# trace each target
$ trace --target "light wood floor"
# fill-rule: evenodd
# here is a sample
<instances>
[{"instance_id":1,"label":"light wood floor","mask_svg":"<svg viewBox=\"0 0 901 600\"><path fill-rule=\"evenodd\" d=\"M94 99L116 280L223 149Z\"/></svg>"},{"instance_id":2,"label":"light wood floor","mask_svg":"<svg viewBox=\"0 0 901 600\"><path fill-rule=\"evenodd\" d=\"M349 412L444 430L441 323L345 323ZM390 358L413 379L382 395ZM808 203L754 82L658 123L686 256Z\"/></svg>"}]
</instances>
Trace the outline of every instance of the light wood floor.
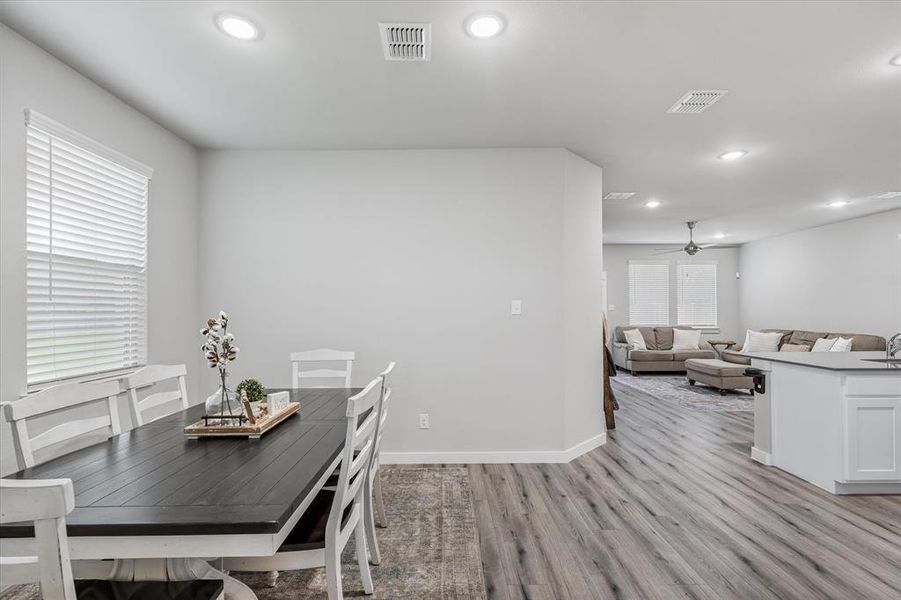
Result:
<instances>
[{"instance_id":1,"label":"light wood floor","mask_svg":"<svg viewBox=\"0 0 901 600\"><path fill-rule=\"evenodd\" d=\"M751 412L713 413L693 411L618 385L617 431L608 432L608 444L566 465L471 465L470 471L489 599L603 598L806 599L901 599L901 497L836 497L776 469L761 466L748 458L752 437Z\"/></svg>"}]
</instances>

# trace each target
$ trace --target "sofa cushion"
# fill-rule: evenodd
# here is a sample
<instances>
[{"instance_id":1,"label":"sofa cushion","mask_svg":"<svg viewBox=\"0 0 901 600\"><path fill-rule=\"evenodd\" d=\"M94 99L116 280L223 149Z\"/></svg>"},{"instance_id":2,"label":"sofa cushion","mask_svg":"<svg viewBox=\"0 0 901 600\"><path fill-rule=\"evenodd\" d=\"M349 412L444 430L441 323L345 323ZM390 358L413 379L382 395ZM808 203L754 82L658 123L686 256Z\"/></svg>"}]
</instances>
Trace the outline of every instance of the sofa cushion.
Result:
<instances>
[{"instance_id":1,"label":"sofa cushion","mask_svg":"<svg viewBox=\"0 0 901 600\"><path fill-rule=\"evenodd\" d=\"M843 338L852 338L851 351L884 351L886 348L886 342L885 338L877 335L860 334L838 333L829 333L826 337L831 338L845 337Z\"/></svg>"},{"instance_id":2,"label":"sofa cushion","mask_svg":"<svg viewBox=\"0 0 901 600\"><path fill-rule=\"evenodd\" d=\"M638 329L632 329L630 330L626 330L622 333L626 339L626 343L633 349L638 350L648 350L644 337Z\"/></svg>"},{"instance_id":3,"label":"sofa cushion","mask_svg":"<svg viewBox=\"0 0 901 600\"><path fill-rule=\"evenodd\" d=\"M721 359L726 362L743 365L750 365L752 360L745 355L740 352L733 350L724 350L721 354Z\"/></svg>"},{"instance_id":4,"label":"sofa cushion","mask_svg":"<svg viewBox=\"0 0 901 600\"><path fill-rule=\"evenodd\" d=\"M673 361L674 357L672 352L652 350L632 350L629 355L629 359L633 361Z\"/></svg>"},{"instance_id":5,"label":"sofa cushion","mask_svg":"<svg viewBox=\"0 0 901 600\"><path fill-rule=\"evenodd\" d=\"M823 338L828 335L824 332L814 332L810 331L796 330L791 335L787 343L794 345L806 345L812 347L817 339Z\"/></svg>"},{"instance_id":6,"label":"sofa cushion","mask_svg":"<svg viewBox=\"0 0 901 600\"><path fill-rule=\"evenodd\" d=\"M811 346L803 344L783 344L779 351L782 352L810 352Z\"/></svg>"},{"instance_id":7,"label":"sofa cushion","mask_svg":"<svg viewBox=\"0 0 901 600\"><path fill-rule=\"evenodd\" d=\"M709 350L704 350L696 349L694 350L674 350L673 353L675 361L683 361L689 359L711 359L716 358L716 353Z\"/></svg>"},{"instance_id":8,"label":"sofa cushion","mask_svg":"<svg viewBox=\"0 0 901 600\"><path fill-rule=\"evenodd\" d=\"M720 377L740 377L745 376L745 366L714 359L689 359L686 363L686 369L690 371L696 371L710 375Z\"/></svg>"},{"instance_id":9,"label":"sofa cushion","mask_svg":"<svg viewBox=\"0 0 901 600\"><path fill-rule=\"evenodd\" d=\"M638 329L640 331L648 349L653 350L657 350L654 328L652 327L620 326L616 326L614 329L614 341L624 343L626 343L624 332L628 330Z\"/></svg>"},{"instance_id":10,"label":"sofa cushion","mask_svg":"<svg viewBox=\"0 0 901 600\"><path fill-rule=\"evenodd\" d=\"M657 327L654 329L655 333L656 349L661 350L671 350L673 346L673 342L674 336L673 331L673 327Z\"/></svg>"}]
</instances>

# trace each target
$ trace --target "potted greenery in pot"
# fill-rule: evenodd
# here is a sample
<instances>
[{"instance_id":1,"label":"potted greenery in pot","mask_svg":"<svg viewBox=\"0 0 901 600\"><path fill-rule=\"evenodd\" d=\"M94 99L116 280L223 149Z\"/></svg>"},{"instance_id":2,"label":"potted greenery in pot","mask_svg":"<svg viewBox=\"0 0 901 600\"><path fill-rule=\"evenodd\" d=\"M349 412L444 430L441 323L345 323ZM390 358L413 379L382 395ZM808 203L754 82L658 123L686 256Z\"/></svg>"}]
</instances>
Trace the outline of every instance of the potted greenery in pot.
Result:
<instances>
[{"instance_id":1,"label":"potted greenery in pot","mask_svg":"<svg viewBox=\"0 0 901 600\"><path fill-rule=\"evenodd\" d=\"M259 381L255 379L248 378L240 382L236 389L239 396L240 396L242 392L245 392L249 402L254 403L259 403L265 401L265 389Z\"/></svg>"}]
</instances>

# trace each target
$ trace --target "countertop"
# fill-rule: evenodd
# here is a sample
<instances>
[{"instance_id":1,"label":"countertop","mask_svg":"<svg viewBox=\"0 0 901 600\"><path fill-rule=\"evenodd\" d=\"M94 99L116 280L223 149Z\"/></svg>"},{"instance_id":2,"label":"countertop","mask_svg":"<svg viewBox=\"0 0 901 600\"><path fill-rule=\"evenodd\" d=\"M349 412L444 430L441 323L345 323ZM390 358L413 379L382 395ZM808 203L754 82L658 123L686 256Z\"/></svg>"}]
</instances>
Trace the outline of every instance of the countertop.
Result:
<instances>
[{"instance_id":1,"label":"countertop","mask_svg":"<svg viewBox=\"0 0 901 600\"><path fill-rule=\"evenodd\" d=\"M901 378L901 366L863 360L877 358L886 358L885 351L873 351L871 352L764 352L753 352L745 354L749 358L835 371L894 372Z\"/></svg>"}]
</instances>

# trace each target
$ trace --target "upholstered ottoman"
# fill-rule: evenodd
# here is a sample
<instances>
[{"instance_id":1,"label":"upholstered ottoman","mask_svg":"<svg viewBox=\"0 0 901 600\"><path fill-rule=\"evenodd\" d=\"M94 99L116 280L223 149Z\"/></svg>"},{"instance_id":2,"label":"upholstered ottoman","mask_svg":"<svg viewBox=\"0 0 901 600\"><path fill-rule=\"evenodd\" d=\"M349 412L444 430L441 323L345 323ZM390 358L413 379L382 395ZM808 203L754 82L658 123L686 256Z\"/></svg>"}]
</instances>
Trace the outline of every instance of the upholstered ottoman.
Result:
<instances>
[{"instance_id":1,"label":"upholstered ottoman","mask_svg":"<svg viewBox=\"0 0 901 600\"><path fill-rule=\"evenodd\" d=\"M700 382L719 389L721 394L725 395L727 390L752 390L754 386L752 378L744 375L747 365L732 363L716 359L686 359L685 364L687 378L690 385Z\"/></svg>"}]
</instances>

